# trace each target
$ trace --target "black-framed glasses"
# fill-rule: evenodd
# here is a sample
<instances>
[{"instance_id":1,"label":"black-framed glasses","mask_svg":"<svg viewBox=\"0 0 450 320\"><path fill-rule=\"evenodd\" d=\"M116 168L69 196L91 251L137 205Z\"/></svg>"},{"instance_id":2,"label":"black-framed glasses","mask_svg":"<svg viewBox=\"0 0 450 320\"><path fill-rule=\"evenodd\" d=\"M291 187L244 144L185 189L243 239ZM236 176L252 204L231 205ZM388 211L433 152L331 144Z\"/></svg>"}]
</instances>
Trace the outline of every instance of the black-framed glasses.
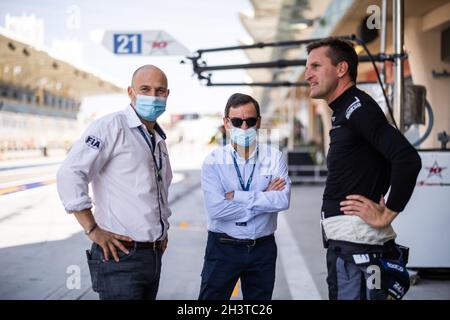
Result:
<instances>
[{"instance_id":1,"label":"black-framed glasses","mask_svg":"<svg viewBox=\"0 0 450 320\"><path fill-rule=\"evenodd\" d=\"M234 117L232 118L228 117L234 127L241 127L245 121L248 127L252 127L255 126L259 118L260 117L252 117L245 119L238 118Z\"/></svg>"}]
</instances>

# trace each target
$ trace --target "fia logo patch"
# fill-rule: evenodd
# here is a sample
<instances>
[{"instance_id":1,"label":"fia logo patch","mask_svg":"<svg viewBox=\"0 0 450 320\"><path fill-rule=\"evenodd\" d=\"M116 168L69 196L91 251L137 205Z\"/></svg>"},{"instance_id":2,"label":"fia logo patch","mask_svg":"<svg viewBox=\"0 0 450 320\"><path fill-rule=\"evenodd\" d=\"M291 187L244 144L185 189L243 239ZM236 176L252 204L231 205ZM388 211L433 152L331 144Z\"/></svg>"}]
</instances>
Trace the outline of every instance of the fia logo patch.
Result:
<instances>
[{"instance_id":1,"label":"fia logo patch","mask_svg":"<svg viewBox=\"0 0 450 320\"><path fill-rule=\"evenodd\" d=\"M86 139L85 141L86 145L94 149L96 149L98 150L101 146L102 143L100 139L92 135L89 135Z\"/></svg>"}]
</instances>

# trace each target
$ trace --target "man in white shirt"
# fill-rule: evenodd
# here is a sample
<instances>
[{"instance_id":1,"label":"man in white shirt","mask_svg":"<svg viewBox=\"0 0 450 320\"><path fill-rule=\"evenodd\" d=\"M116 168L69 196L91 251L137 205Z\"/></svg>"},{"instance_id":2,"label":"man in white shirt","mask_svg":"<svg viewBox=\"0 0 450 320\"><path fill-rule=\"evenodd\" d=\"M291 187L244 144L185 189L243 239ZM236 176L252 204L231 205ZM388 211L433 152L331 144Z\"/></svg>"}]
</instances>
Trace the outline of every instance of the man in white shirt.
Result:
<instances>
[{"instance_id":1,"label":"man in white shirt","mask_svg":"<svg viewBox=\"0 0 450 320\"><path fill-rule=\"evenodd\" d=\"M107 115L97 120L86 130L81 139L74 144L60 168L57 175L57 185L59 194L66 211L75 215L86 234L93 242L91 250L87 250L87 257L91 275L93 290L99 293L100 299L155 299L158 289L161 266L161 257L167 245L168 218L171 214L168 204L168 189L172 179L172 173L165 141L166 136L155 120L165 111L166 102L169 92L167 78L159 68L151 65L144 65L134 72L131 85L128 89L130 104L122 111ZM92 184L94 203L89 196L88 184ZM90 211L95 203L95 214Z\"/></svg>"},{"instance_id":2,"label":"man in white shirt","mask_svg":"<svg viewBox=\"0 0 450 320\"><path fill-rule=\"evenodd\" d=\"M260 126L260 112L258 102L250 96L237 93L230 97L225 108L224 126L230 133L231 143L215 150L205 159L202 169L202 188L208 228L208 238L204 262L199 300L228 300L239 277L244 300L267 300L271 299L274 286L277 251L274 235L276 229L278 212L288 210L290 199L290 181L286 164L282 153L277 149L266 144L257 142L257 130Z\"/></svg>"}]
</instances>

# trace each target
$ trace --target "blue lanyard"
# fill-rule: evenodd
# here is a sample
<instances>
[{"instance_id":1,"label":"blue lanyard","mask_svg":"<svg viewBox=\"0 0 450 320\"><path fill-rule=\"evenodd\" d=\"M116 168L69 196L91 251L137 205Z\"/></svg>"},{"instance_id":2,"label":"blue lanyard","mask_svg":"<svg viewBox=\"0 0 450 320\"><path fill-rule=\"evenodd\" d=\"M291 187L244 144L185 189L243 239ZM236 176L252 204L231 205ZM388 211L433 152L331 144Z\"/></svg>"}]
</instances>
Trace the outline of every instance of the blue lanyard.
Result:
<instances>
[{"instance_id":1,"label":"blue lanyard","mask_svg":"<svg viewBox=\"0 0 450 320\"><path fill-rule=\"evenodd\" d=\"M154 153L154 146L153 148L147 136L141 126L138 127L138 128L141 134L149 147L151 151L152 157L156 168L156 172L155 172L158 179L160 181L162 180L161 173L162 165L162 161L161 150L160 145L158 145L159 153L159 166L158 166Z\"/></svg>"},{"instance_id":2,"label":"blue lanyard","mask_svg":"<svg viewBox=\"0 0 450 320\"><path fill-rule=\"evenodd\" d=\"M246 185L244 185L244 181L239 169L234 153L232 153L233 161L236 173L237 173L239 180L241 186L243 191L249 191L252 180L256 165L256 163L258 156L258 150L257 148L256 154L255 161L253 165L252 171Z\"/></svg>"}]
</instances>

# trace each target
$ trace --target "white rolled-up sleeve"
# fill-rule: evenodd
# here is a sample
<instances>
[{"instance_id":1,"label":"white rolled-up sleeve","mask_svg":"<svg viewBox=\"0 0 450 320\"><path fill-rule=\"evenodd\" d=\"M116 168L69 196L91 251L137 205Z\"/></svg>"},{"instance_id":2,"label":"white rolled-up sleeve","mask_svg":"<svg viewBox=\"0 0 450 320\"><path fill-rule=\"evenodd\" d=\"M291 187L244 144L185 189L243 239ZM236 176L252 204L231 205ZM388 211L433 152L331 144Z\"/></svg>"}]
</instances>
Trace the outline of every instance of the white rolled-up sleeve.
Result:
<instances>
[{"instance_id":1,"label":"white rolled-up sleeve","mask_svg":"<svg viewBox=\"0 0 450 320\"><path fill-rule=\"evenodd\" d=\"M65 210L70 213L92 208L92 200L89 195L89 184L95 176L103 168L105 164L110 158L119 129L112 123L98 122L94 122L84 133L80 139L74 143L66 158L57 172L57 190Z\"/></svg>"}]
</instances>

